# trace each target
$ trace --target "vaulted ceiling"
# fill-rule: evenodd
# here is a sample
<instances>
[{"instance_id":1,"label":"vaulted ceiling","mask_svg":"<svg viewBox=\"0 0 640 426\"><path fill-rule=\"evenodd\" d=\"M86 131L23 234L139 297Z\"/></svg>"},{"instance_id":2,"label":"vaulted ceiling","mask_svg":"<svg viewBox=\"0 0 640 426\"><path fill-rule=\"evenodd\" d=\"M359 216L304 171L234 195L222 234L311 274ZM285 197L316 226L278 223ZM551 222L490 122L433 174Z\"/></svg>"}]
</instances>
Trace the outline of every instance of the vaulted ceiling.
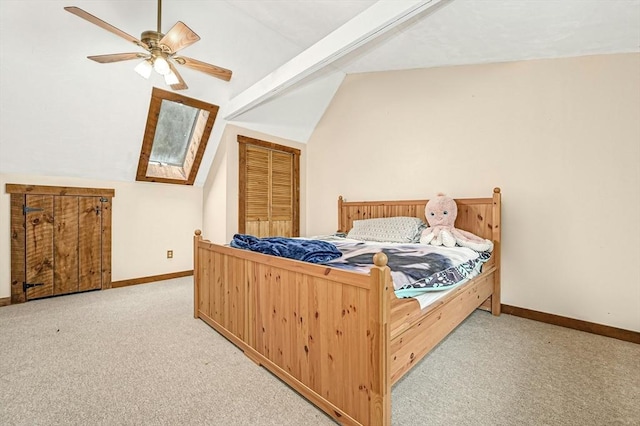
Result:
<instances>
[{"instance_id":1,"label":"vaulted ceiling","mask_svg":"<svg viewBox=\"0 0 640 426\"><path fill-rule=\"evenodd\" d=\"M435 0L427 1L315 0L163 0L162 5L162 30L166 32L177 20L183 21L201 37L200 41L184 49L184 55L234 70L229 83L193 70L179 68L190 89L182 94L216 104L221 107L196 184L203 183L227 121L278 136L306 142L346 74L407 69L640 51L640 0ZM166 88L161 78L155 75L147 82L133 72L136 60L101 65L89 60L85 56L136 51L136 46L63 10L64 6L77 6L137 38L143 31L156 29L157 0L112 1L102 0L1 0L0 5L0 173L23 173L134 181L152 86Z\"/></svg>"}]
</instances>

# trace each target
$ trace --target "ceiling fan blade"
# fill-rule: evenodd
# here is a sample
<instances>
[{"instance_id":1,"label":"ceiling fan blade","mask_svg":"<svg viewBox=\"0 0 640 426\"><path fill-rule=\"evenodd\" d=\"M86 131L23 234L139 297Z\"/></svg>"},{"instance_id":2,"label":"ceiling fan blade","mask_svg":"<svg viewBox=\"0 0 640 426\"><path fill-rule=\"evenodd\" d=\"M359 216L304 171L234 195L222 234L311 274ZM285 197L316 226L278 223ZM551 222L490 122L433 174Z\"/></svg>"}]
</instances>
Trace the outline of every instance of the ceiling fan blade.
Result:
<instances>
[{"instance_id":1,"label":"ceiling fan blade","mask_svg":"<svg viewBox=\"0 0 640 426\"><path fill-rule=\"evenodd\" d=\"M104 29L137 45L149 51L149 46L138 39L124 32L102 20L77 7L73 6L64 7L65 10L82 18Z\"/></svg>"},{"instance_id":2,"label":"ceiling fan blade","mask_svg":"<svg viewBox=\"0 0 640 426\"><path fill-rule=\"evenodd\" d=\"M170 85L171 88L175 90L184 90L188 89L188 87L184 81L174 65L169 61L167 61L171 70L175 75L179 81L179 83Z\"/></svg>"},{"instance_id":3,"label":"ceiling fan blade","mask_svg":"<svg viewBox=\"0 0 640 426\"><path fill-rule=\"evenodd\" d=\"M163 44L170 48L172 53L174 53L200 40L200 37L181 21L178 21L160 41L159 44Z\"/></svg>"},{"instance_id":4,"label":"ceiling fan blade","mask_svg":"<svg viewBox=\"0 0 640 426\"><path fill-rule=\"evenodd\" d=\"M142 53L120 53L118 54L111 54L92 56L88 56L88 59L101 63L110 63L114 62L130 60L144 58L148 56Z\"/></svg>"},{"instance_id":5,"label":"ceiling fan blade","mask_svg":"<svg viewBox=\"0 0 640 426\"><path fill-rule=\"evenodd\" d=\"M229 81L232 75L232 71L230 70L213 65L190 58L183 56L178 57L173 57L176 62L187 67L213 76L224 80Z\"/></svg>"}]
</instances>

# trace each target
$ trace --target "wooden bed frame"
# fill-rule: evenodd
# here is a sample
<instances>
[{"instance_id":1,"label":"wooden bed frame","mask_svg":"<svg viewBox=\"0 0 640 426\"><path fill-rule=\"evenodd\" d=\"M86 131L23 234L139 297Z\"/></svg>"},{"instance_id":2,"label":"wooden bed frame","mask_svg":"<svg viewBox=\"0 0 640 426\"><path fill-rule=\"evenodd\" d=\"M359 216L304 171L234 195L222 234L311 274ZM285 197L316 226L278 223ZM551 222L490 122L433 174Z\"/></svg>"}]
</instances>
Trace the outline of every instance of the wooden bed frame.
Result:
<instances>
[{"instance_id":1,"label":"wooden bed frame","mask_svg":"<svg viewBox=\"0 0 640 426\"><path fill-rule=\"evenodd\" d=\"M201 319L241 349L253 361L265 367L341 424L352 425L391 425L391 387L436 345L478 307L490 310L495 315L500 315L500 285L501 195L498 187L490 198L456 199L458 206L457 227L494 241L494 252L480 275L421 310L416 299L399 299L395 296L385 254L375 255L375 265L368 275L214 244L203 239L199 230L194 233L194 316ZM347 202L340 197L338 201L339 213L339 231L348 232L354 220L379 217L408 216L424 217L425 200L361 202Z\"/></svg>"}]
</instances>

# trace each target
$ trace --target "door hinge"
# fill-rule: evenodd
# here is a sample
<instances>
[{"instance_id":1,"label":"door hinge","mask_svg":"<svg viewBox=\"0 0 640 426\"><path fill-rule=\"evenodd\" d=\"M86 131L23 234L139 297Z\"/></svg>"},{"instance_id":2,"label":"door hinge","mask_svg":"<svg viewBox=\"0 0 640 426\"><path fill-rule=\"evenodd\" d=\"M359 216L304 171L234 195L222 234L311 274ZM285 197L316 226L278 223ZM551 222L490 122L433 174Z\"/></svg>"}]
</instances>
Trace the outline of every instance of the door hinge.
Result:
<instances>
[{"instance_id":1,"label":"door hinge","mask_svg":"<svg viewBox=\"0 0 640 426\"><path fill-rule=\"evenodd\" d=\"M44 285L44 283L31 283L23 282L23 291L25 292L30 288Z\"/></svg>"},{"instance_id":2,"label":"door hinge","mask_svg":"<svg viewBox=\"0 0 640 426\"><path fill-rule=\"evenodd\" d=\"M40 211L42 211L45 209L41 208L29 207L25 205L23 205L23 215L25 215L28 213Z\"/></svg>"}]
</instances>

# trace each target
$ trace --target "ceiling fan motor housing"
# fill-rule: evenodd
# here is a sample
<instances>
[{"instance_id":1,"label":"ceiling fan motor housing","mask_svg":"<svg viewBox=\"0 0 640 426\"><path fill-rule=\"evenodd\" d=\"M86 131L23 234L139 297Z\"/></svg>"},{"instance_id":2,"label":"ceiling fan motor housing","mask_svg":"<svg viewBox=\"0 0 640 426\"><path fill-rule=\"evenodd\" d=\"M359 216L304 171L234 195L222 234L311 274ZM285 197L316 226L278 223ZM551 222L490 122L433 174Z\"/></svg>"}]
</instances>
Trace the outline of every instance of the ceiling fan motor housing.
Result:
<instances>
[{"instance_id":1,"label":"ceiling fan motor housing","mask_svg":"<svg viewBox=\"0 0 640 426\"><path fill-rule=\"evenodd\" d=\"M150 31L144 31L141 35L141 41L151 48L151 50L155 49L159 49L163 50L167 49L169 48L164 45L165 49L160 45L160 41L165 35L161 33L156 31L148 30Z\"/></svg>"}]
</instances>

